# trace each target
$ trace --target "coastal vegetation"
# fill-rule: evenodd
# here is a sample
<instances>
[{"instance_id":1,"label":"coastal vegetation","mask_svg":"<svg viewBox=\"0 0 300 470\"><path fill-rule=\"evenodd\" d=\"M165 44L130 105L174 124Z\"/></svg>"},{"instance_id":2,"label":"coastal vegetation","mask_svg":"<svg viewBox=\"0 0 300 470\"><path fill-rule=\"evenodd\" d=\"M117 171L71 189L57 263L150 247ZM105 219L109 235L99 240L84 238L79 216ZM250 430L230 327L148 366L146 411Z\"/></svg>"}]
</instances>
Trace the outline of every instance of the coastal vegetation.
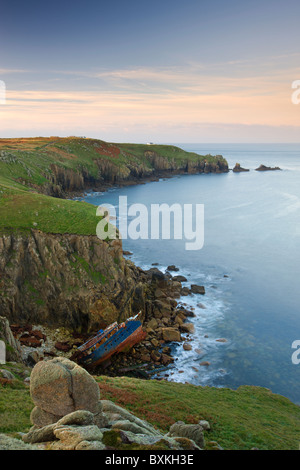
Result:
<instances>
[{"instance_id":1,"label":"coastal vegetation","mask_svg":"<svg viewBox=\"0 0 300 470\"><path fill-rule=\"evenodd\" d=\"M208 450L216 441L224 450L249 450L255 448L262 450L297 450L300 438L300 408L285 398L261 387L243 386L236 390L232 390L225 388L202 387L156 380L143 380L126 377L116 377L96 376L100 389L101 399L110 400L134 414L141 419L146 420L162 432L166 432L175 421L183 421L189 424L195 424L201 420L208 420L211 429L205 432L205 439ZM23 382L25 368L8 363L5 368L15 374L16 378L12 381L1 381L0 406L1 419L0 433L5 433L13 437L17 437L19 432L27 433L31 425L30 420L30 414L34 406L30 394L29 387Z\"/></svg>"},{"instance_id":2,"label":"coastal vegetation","mask_svg":"<svg viewBox=\"0 0 300 470\"><path fill-rule=\"evenodd\" d=\"M165 145L111 144L100 140L71 137L67 138L48 138L0 139L0 232L25 231L36 229L46 233L67 233L87 235L96 233L96 226L99 220L95 216L95 208L87 203L65 199L73 195L81 194L87 189L102 190L116 184L134 184L149 178L156 178L161 174L174 174L182 172L195 172L228 171L227 161L223 157L203 156L185 151L177 147Z\"/></svg>"},{"instance_id":3,"label":"coastal vegetation","mask_svg":"<svg viewBox=\"0 0 300 470\"><path fill-rule=\"evenodd\" d=\"M0 139L0 269L2 273L0 288L0 307L10 321L35 322L69 326L80 330L105 325L109 322L126 318L134 309L132 298L139 296L135 293L139 280L139 273L134 266L129 267L123 258L122 245L119 240L107 241L99 240L96 235L96 227L100 220L94 205L72 199L76 195L81 195L87 190L102 191L114 185L133 184L179 173L219 172L228 171L228 164L223 157L202 156L184 151L177 147L165 145L114 144L94 139L72 137L64 138L55 137L41 138L21 139ZM95 323L91 317L97 318Z\"/></svg>"},{"instance_id":4,"label":"coastal vegetation","mask_svg":"<svg viewBox=\"0 0 300 470\"><path fill-rule=\"evenodd\" d=\"M181 341L190 324L184 321L194 314L178 304L182 289L180 279L163 274L156 267L145 273L123 257L121 240L103 241L96 238L96 226L99 220L94 205L70 199L88 190L102 191L114 185L134 184L176 174L222 172L228 172L228 165L224 157L189 153L173 146L132 144L113 144L94 139L53 137L26 139L0 139L0 311L20 333L23 343L42 343L42 333L34 329L36 324L55 329L64 326L75 332L88 334L115 321L121 321L142 309L144 326L148 333L147 343L137 347L132 355L135 360L165 367L172 362L168 342ZM191 425L207 419L212 429L206 432L206 442L216 442L225 449L297 449L300 441L300 408L286 398L259 387L244 386L236 390L211 388L161 381L99 375L94 377L99 384L102 398L113 401L164 432L179 419ZM17 437L19 432L27 432L30 427L30 415L33 405L28 386L24 379L30 375L30 369L19 359L1 366L0 383L0 432ZM38 362L42 359L35 350L31 357ZM120 363L116 362L116 366L112 375L119 375ZM205 286L195 286L201 295L205 294ZM161 352L161 340L167 343ZM72 341L78 345L78 338L73 336ZM74 346L71 340L69 345L57 343L61 346Z\"/></svg>"}]
</instances>

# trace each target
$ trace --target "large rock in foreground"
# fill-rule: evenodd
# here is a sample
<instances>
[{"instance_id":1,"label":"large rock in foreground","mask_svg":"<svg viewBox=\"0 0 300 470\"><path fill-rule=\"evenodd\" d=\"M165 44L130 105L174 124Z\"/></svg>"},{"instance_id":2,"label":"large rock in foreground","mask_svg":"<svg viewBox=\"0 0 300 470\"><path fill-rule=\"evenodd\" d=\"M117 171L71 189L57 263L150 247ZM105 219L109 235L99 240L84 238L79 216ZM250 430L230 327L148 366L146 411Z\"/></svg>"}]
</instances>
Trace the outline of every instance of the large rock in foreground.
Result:
<instances>
[{"instance_id":1,"label":"large rock in foreground","mask_svg":"<svg viewBox=\"0 0 300 470\"><path fill-rule=\"evenodd\" d=\"M39 362L34 368L31 375L30 390L32 399L37 408L32 411L32 422L38 416L37 421L32 423L38 425L42 424L38 421L43 416L43 425L49 420L48 424L56 421L61 417L78 410L87 410L93 413L99 412L99 405L100 395L99 386L90 374L84 369L73 362L67 359L59 357L52 360Z\"/></svg>"},{"instance_id":2,"label":"large rock in foreground","mask_svg":"<svg viewBox=\"0 0 300 470\"><path fill-rule=\"evenodd\" d=\"M151 449L200 450L198 443L204 444L201 426L187 425L173 426L169 434L163 434L149 423L141 419L110 401L106 400L100 401L100 393L98 384L88 372L70 360L63 358L56 358L48 361L39 362L34 368L31 375L31 396L36 406L31 415L33 425L29 432L22 436L23 443L30 445L37 445L36 449L63 450L147 450ZM0 448L10 448L14 443L1 442L0 434Z\"/></svg>"}]
</instances>

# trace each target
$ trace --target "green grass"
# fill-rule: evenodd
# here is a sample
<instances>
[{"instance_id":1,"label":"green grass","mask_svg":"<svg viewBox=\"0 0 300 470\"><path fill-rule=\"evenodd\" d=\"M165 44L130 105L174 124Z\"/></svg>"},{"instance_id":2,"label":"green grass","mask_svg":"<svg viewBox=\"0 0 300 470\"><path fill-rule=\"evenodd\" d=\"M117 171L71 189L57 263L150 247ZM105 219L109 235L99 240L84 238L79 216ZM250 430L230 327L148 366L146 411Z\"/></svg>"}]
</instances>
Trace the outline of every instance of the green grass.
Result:
<instances>
[{"instance_id":1,"label":"green grass","mask_svg":"<svg viewBox=\"0 0 300 470\"><path fill-rule=\"evenodd\" d=\"M300 407L292 403L286 398L259 387L244 386L235 391L227 388L222 389L209 387L199 387L191 385L152 380L148 381L124 377L113 378L107 377L96 378L100 385L102 399L110 399L129 410L141 418L146 419L161 430L168 431L170 425L179 420L189 423L197 423L201 418L209 421L212 427L211 431L206 433L206 440L217 441L224 449L245 450L256 447L262 450L298 450L300 441Z\"/></svg>"},{"instance_id":2,"label":"green grass","mask_svg":"<svg viewBox=\"0 0 300 470\"><path fill-rule=\"evenodd\" d=\"M134 168L137 172L141 169L152 171L150 160L145 155L145 151L155 152L165 159L179 164L184 162L204 160L215 161L214 157L208 156L204 157L193 153L187 152L177 147L164 145L120 144L114 144L94 139L86 139L73 137L67 138L51 137L53 138L0 139L0 232L27 231L34 229L49 233L70 233L88 235L96 233L96 226L99 221L95 214L94 206L84 203L55 198L42 194L47 186L52 183L54 169L60 167L70 179L82 178L83 175L91 181L99 179L99 164L101 174L104 178L109 177L111 171L117 177L127 177L130 173L130 169Z\"/></svg>"},{"instance_id":3,"label":"green grass","mask_svg":"<svg viewBox=\"0 0 300 470\"><path fill-rule=\"evenodd\" d=\"M29 389L14 389L9 386L0 386L0 433L6 433L12 435L18 432L27 432L31 426L30 419L30 414L33 407L30 395Z\"/></svg>"},{"instance_id":4,"label":"green grass","mask_svg":"<svg viewBox=\"0 0 300 470\"><path fill-rule=\"evenodd\" d=\"M98 178L98 161L108 161L116 167L138 166L151 167L149 159L143 154L147 151L155 152L166 159L181 163L188 160L193 161L206 160L211 162L216 160L214 156L202 156L195 153L185 151L177 147L167 145L119 144L107 143L101 140L76 138L54 138L18 139L0 139L0 180L13 181L20 184L41 186L51 180L52 164L81 174L84 169L89 176Z\"/></svg>"},{"instance_id":5,"label":"green grass","mask_svg":"<svg viewBox=\"0 0 300 470\"><path fill-rule=\"evenodd\" d=\"M0 194L0 232L9 232L16 231L27 232L32 229L39 230L46 233L69 233L87 235L95 235L97 224L101 218L96 217L96 208L92 205L84 202L59 199L37 193L16 189L13 191L6 191Z\"/></svg>"},{"instance_id":6,"label":"green grass","mask_svg":"<svg viewBox=\"0 0 300 470\"><path fill-rule=\"evenodd\" d=\"M167 432L172 424L179 420L192 424L196 423L201 419L207 419L211 426L211 431L205 431L205 441L216 441L226 450L247 450L254 447L264 450L298 450L300 439L300 407L294 404L284 397L272 393L266 389L250 386L244 386L235 391L225 388L199 387L187 384L180 384L163 381L134 379L126 377L95 377L99 383L101 395L101 399L109 399L132 412L139 417L148 421L163 432ZM15 381L10 385L0 385L0 433L7 433L13 435L18 432L27 432L31 426L30 415L33 405L28 388L21 379Z\"/></svg>"},{"instance_id":7,"label":"green grass","mask_svg":"<svg viewBox=\"0 0 300 470\"><path fill-rule=\"evenodd\" d=\"M188 160L192 161L205 160L211 163L217 159L211 155L200 155L194 152L187 152L180 148L172 145L157 145L137 144L125 143L123 144L117 144L120 148L128 154L133 155L144 162L144 163L148 164L149 160L144 156L145 152L154 152L157 154L162 156L170 161L172 160L178 163L182 163Z\"/></svg>"}]
</instances>

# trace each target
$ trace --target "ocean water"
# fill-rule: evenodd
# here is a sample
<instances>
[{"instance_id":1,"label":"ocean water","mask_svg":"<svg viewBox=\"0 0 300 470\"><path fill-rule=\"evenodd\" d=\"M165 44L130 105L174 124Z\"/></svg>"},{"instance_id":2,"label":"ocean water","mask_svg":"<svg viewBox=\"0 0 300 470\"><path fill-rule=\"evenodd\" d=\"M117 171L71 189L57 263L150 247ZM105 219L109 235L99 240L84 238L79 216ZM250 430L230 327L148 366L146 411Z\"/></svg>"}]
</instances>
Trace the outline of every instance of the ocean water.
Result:
<instances>
[{"instance_id":1,"label":"ocean water","mask_svg":"<svg viewBox=\"0 0 300 470\"><path fill-rule=\"evenodd\" d=\"M195 328L194 334L188 338L193 350L185 351L181 344L173 347L173 353L176 357L174 367L167 372L168 380L235 389L241 385L254 385L268 388L300 404L300 366L292 363L292 343L300 338L300 144L175 144L186 150L204 154L222 154L228 161L231 169L237 161L250 172L235 174L183 175L145 184L123 188L115 188L103 194L97 193L87 194L84 200L96 205L113 204L118 211L119 196L127 196L128 204L141 203L150 208L150 204L204 204L204 247L196 251L186 251L186 240L159 240L127 239L123 241L123 249L133 252L131 259L138 265L147 269L155 262L159 263L158 268L164 271L168 265L175 264L188 281L182 285L199 284L206 286L206 294L183 297L179 301L194 309L195 317L191 319ZM283 171L265 172L254 171L261 164L280 167ZM200 365L203 360L209 362L209 366ZM227 339L221 342L217 339Z\"/></svg>"}]
</instances>

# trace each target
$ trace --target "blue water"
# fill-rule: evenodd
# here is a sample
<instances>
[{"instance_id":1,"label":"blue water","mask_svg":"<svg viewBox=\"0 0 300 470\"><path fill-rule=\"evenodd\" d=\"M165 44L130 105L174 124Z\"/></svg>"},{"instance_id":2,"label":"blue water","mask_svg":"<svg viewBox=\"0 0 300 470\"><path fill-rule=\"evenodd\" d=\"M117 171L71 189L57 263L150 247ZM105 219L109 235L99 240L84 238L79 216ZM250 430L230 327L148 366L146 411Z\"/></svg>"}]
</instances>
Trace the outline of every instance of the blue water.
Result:
<instances>
[{"instance_id":1,"label":"blue water","mask_svg":"<svg viewBox=\"0 0 300 470\"><path fill-rule=\"evenodd\" d=\"M184 351L181 344L176 347L174 353L177 358L174 369L169 372L169 380L205 385L234 388L246 384L266 387L300 404L300 366L292 363L292 342L300 338L300 144L175 144L186 150L204 154L222 154L228 161L231 169L237 161L251 172L235 174L184 175L142 185L110 190L106 193L86 195L85 200L96 205L108 203L118 206L119 195L127 196L129 205L133 203L143 203L148 207L154 203L205 204L204 247L197 251L186 251L185 240L123 240L123 248L133 252L132 261L144 268L150 268L152 263L158 262L163 272L169 264L175 264L188 279L187 286L194 282L206 286L206 296L195 295L181 298L181 302L194 309L196 316L192 320L196 329L191 341L192 351ZM283 171L267 172L257 172L253 170L261 164L280 167ZM209 367L199 365L203 361L209 361ZM221 338L225 338L227 342L217 342Z\"/></svg>"}]
</instances>

